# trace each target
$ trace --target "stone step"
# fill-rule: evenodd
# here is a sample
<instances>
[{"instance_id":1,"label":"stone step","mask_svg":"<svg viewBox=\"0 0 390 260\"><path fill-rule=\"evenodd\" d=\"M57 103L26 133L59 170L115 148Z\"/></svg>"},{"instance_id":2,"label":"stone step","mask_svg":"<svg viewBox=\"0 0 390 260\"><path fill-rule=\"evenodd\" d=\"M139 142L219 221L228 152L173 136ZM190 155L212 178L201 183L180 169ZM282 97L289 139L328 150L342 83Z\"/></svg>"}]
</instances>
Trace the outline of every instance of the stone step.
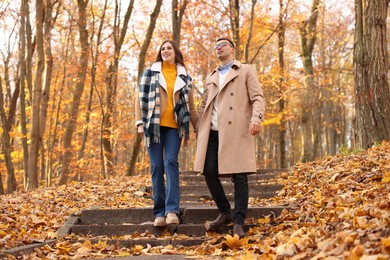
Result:
<instances>
[{"instance_id":1,"label":"stone step","mask_svg":"<svg viewBox=\"0 0 390 260\"><path fill-rule=\"evenodd\" d=\"M171 224L164 227L157 227L153 226L153 222L148 223L133 225L76 225L71 227L70 232L77 235L102 236L123 236L136 234L138 235L142 234L142 237L146 238L149 233L155 236L166 236L167 234L172 235L176 234L189 236L190 237L202 237L208 235L204 224L185 224L175 225ZM218 229L213 231L220 233L232 233L232 225L228 226L224 226ZM248 232L249 228L258 226L254 224L244 224L243 230Z\"/></svg>"},{"instance_id":2,"label":"stone step","mask_svg":"<svg viewBox=\"0 0 390 260\"><path fill-rule=\"evenodd\" d=\"M114 245L120 248L130 248L139 245L143 246L145 248L149 245L153 247L156 246L162 246L164 247L170 245L175 246L182 246L189 247L199 245L206 241L210 239L205 237L201 238L170 238L164 237L162 238L157 238L123 239L108 239L103 241L110 245ZM89 241L93 244L97 244L102 242L102 239L90 239ZM75 241L70 241L70 243L85 243L82 239Z\"/></svg>"},{"instance_id":3,"label":"stone step","mask_svg":"<svg viewBox=\"0 0 390 260\"><path fill-rule=\"evenodd\" d=\"M284 185L278 184L253 184L249 183L249 197L256 197L269 198L276 195L277 192L283 189ZM210 193L208 188L206 184L201 183L196 185L180 185L180 192L181 200L185 196L194 196L194 200L198 200L199 197L210 197ZM234 195L234 184L226 182L222 184L226 195ZM143 190L149 193L146 197L152 198L152 187L147 185ZM188 200L188 197L184 200Z\"/></svg>"},{"instance_id":4,"label":"stone step","mask_svg":"<svg viewBox=\"0 0 390 260\"><path fill-rule=\"evenodd\" d=\"M93 209L89 210L83 210L78 217L78 221L73 222L72 226L79 225L125 225L146 223L154 220L153 211L153 207L148 207L146 208L120 209L103 209L97 210ZM181 208L179 216L181 219L183 224L203 224L207 221L215 219L218 215L218 210L214 207L209 207L189 207ZM275 217L279 216L282 211L286 207L248 207L247 219L258 219L264 216L271 215Z\"/></svg>"},{"instance_id":5,"label":"stone step","mask_svg":"<svg viewBox=\"0 0 390 260\"><path fill-rule=\"evenodd\" d=\"M181 195L180 197L180 201L183 202L196 202L211 201L212 203L212 199L211 195L202 195L190 194L188 195ZM263 192L257 193L249 192L249 197L251 197L261 199L265 199L274 197L277 193L277 191L273 192ZM234 194L231 193L226 195L227 199L231 202L235 201L234 200ZM151 198L151 196L147 196L147 197Z\"/></svg>"},{"instance_id":6,"label":"stone step","mask_svg":"<svg viewBox=\"0 0 390 260\"><path fill-rule=\"evenodd\" d=\"M276 177L279 174L283 172L288 172L288 170L286 169L259 169L256 173L248 175L248 181L266 181ZM204 182L204 176L201 174L196 172L190 171L183 171L180 176L180 180L183 181L196 181L203 180ZM222 177L222 179L230 179L230 177L226 177L226 178Z\"/></svg>"},{"instance_id":7,"label":"stone step","mask_svg":"<svg viewBox=\"0 0 390 260\"><path fill-rule=\"evenodd\" d=\"M186 224L202 224L208 221L214 220L219 214L217 208L205 207L185 207L181 216L181 220ZM270 207L264 206L266 207L249 207L246 218L246 222L255 222L259 219L263 217L271 215L273 219L274 218L279 217L281 213L287 207ZM232 209L232 213L235 211Z\"/></svg>"},{"instance_id":8,"label":"stone step","mask_svg":"<svg viewBox=\"0 0 390 260\"><path fill-rule=\"evenodd\" d=\"M274 184L265 184L261 185L249 185L249 196L255 197L259 194L264 193L274 193L283 189L284 185ZM196 185L189 185L181 186L180 189L180 194L181 196L190 195L210 195L209 189L208 189L207 185L203 184L200 184ZM226 194L234 194L234 184L230 183L223 183L223 186Z\"/></svg>"}]
</instances>

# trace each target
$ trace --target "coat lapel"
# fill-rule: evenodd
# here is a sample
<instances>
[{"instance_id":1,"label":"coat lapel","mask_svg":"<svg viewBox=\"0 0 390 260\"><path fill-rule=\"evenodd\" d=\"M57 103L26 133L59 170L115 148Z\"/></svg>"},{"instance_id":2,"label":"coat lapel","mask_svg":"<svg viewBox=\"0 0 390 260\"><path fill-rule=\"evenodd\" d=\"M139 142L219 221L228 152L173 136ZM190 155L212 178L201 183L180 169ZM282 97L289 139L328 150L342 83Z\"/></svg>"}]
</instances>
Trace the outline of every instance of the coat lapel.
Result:
<instances>
[{"instance_id":1,"label":"coat lapel","mask_svg":"<svg viewBox=\"0 0 390 260\"><path fill-rule=\"evenodd\" d=\"M217 70L214 70L211 74L209 79L208 81L206 80L208 83L206 87L208 88L208 95L205 108L206 111L208 107L219 93L218 88L218 86L219 74Z\"/></svg>"},{"instance_id":2,"label":"coat lapel","mask_svg":"<svg viewBox=\"0 0 390 260\"><path fill-rule=\"evenodd\" d=\"M239 71L238 70L240 66L240 62L236 61L233 62L231 69L230 68L223 83L221 87L220 86L220 91L222 91L228 83L239 75Z\"/></svg>"}]
</instances>

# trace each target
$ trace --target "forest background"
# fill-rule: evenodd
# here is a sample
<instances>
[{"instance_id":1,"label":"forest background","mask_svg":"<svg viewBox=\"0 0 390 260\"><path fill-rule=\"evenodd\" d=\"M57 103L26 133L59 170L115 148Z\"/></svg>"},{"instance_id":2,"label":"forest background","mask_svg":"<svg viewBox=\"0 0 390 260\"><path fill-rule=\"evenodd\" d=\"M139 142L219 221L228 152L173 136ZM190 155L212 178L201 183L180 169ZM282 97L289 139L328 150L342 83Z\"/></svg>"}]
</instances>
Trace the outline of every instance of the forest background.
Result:
<instances>
[{"instance_id":1,"label":"forest background","mask_svg":"<svg viewBox=\"0 0 390 260\"><path fill-rule=\"evenodd\" d=\"M0 113L1 117L0 194L45 186L62 185L72 181L87 181L105 179L119 175L148 174L148 157L141 138L136 133L134 116L135 98L139 73L155 59L159 45L166 39L173 39L180 43L187 69L192 77L199 105L204 89L203 85L207 74L219 64L213 53L213 46L218 37L231 37L236 44L236 59L255 65L267 102L265 119L261 132L256 139L258 168L288 168L300 161L309 161L368 147L390 137L388 66L388 0L369 1L273 0L144 1L126 0L70 0L22 1L2 0L0 4ZM180 170L191 170L194 157L195 139L193 134L188 146L182 148L180 155Z\"/></svg>"}]
</instances>

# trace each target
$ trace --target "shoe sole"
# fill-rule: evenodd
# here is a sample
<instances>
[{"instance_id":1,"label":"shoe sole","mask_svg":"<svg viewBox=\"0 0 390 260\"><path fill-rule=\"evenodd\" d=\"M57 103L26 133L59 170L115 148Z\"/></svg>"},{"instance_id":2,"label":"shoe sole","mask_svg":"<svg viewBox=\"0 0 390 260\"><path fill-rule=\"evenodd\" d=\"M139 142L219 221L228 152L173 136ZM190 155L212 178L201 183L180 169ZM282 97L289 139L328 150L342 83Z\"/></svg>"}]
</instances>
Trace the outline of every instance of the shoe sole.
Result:
<instances>
[{"instance_id":1,"label":"shoe sole","mask_svg":"<svg viewBox=\"0 0 390 260\"><path fill-rule=\"evenodd\" d=\"M168 224L166 225L171 224L179 224L179 221L167 221L166 223Z\"/></svg>"}]
</instances>

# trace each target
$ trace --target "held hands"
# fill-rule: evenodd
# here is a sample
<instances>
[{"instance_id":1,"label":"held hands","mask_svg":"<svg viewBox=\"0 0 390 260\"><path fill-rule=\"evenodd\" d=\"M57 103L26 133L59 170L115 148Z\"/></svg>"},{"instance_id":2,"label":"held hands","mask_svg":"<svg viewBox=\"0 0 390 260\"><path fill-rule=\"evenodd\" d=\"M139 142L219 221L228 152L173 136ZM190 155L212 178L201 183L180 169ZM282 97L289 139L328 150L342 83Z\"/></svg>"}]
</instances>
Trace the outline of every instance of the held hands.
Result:
<instances>
[{"instance_id":1,"label":"held hands","mask_svg":"<svg viewBox=\"0 0 390 260\"><path fill-rule=\"evenodd\" d=\"M143 124L139 124L137 127L137 133L139 134L143 134L144 133L144 129Z\"/></svg>"},{"instance_id":2,"label":"held hands","mask_svg":"<svg viewBox=\"0 0 390 260\"><path fill-rule=\"evenodd\" d=\"M260 132L261 124L262 123L251 121L253 122L250 122L249 128L248 132L252 135L254 136L258 134Z\"/></svg>"}]
</instances>

